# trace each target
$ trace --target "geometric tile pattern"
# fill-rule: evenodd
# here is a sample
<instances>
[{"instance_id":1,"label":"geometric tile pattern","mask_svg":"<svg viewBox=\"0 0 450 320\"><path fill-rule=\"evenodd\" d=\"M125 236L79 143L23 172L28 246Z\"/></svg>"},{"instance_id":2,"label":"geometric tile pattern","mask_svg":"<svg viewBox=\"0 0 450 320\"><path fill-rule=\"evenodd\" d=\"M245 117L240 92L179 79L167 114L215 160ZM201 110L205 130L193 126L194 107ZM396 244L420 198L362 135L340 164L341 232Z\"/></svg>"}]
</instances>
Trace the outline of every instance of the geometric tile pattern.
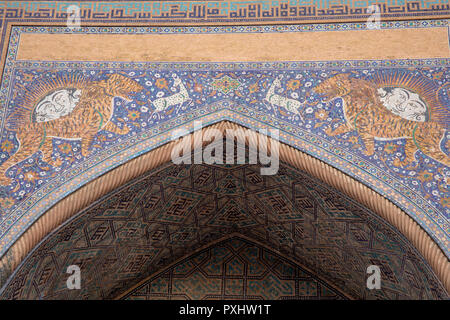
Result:
<instances>
[{"instance_id":1,"label":"geometric tile pattern","mask_svg":"<svg viewBox=\"0 0 450 320\"><path fill-rule=\"evenodd\" d=\"M307 271L275 253L251 242L237 237L220 242L186 258L136 287L121 298L128 300L173 299L221 299L271 300L280 299L320 299L324 300L335 299L346 299L346 297L323 282L317 279Z\"/></svg>"},{"instance_id":2,"label":"geometric tile pattern","mask_svg":"<svg viewBox=\"0 0 450 320\"><path fill-rule=\"evenodd\" d=\"M422 256L398 231L378 216L329 186L282 162L278 174L271 176L260 176L260 165L174 165L169 163L147 173L101 199L54 231L35 248L17 269L0 292L2 299L91 299L114 298L144 279L162 270L171 263L233 232L239 233L271 248L319 276L322 280L339 288L349 296L362 299L440 299L448 297L446 291ZM366 290L366 268L373 264L379 265L382 273L381 290ZM80 265L82 276L81 290L66 290L67 267L73 264ZM265 295L261 290L254 295ZM172 297L174 291L165 295Z\"/></svg>"}]
</instances>

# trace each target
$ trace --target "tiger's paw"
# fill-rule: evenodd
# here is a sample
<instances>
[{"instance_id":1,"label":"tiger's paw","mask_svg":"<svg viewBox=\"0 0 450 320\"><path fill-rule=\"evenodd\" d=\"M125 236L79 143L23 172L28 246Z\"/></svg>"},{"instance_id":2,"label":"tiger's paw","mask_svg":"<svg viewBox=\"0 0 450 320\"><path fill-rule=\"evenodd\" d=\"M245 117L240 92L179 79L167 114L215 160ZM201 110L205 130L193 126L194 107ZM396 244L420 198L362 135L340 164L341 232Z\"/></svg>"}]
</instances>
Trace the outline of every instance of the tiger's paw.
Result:
<instances>
[{"instance_id":1,"label":"tiger's paw","mask_svg":"<svg viewBox=\"0 0 450 320\"><path fill-rule=\"evenodd\" d=\"M327 135L330 136L334 136L333 131L331 127L329 127L324 130Z\"/></svg>"},{"instance_id":2,"label":"tiger's paw","mask_svg":"<svg viewBox=\"0 0 450 320\"><path fill-rule=\"evenodd\" d=\"M395 158L393 162L394 166L399 167L406 167L408 165L413 163L413 160L405 159L402 161L398 158Z\"/></svg>"},{"instance_id":3,"label":"tiger's paw","mask_svg":"<svg viewBox=\"0 0 450 320\"><path fill-rule=\"evenodd\" d=\"M12 179L8 177L4 176L3 175L0 179L0 185L3 186L7 186L12 184Z\"/></svg>"},{"instance_id":4,"label":"tiger's paw","mask_svg":"<svg viewBox=\"0 0 450 320\"><path fill-rule=\"evenodd\" d=\"M402 162L399 160L401 159L395 158L393 162L393 165L397 167L402 167Z\"/></svg>"},{"instance_id":5,"label":"tiger's paw","mask_svg":"<svg viewBox=\"0 0 450 320\"><path fill-rule=\"evenodd\" d=\"M82 148L81 152L82 156L86 158L87 157L88 157L90 153L88 149L86 148Z\"/></svg>"},{"instance_id":6,"label":"tiger's paw","mask_svg":"<svg viewBox=\"0 0 450 320\"><path fill-rule=\"evenodd\" d=\"M57 159L51 162L50 164L55 167L58 167L62 165L62 160L59 158L57 158Z\"/></svg>"},{"instance_id":7,"label":"tiger's paw","mask_svg":"<svg viewBox=\"0 0 450 320\"><path fill-rule=\"evenodd\" d=\"M410 162L405 159L406 160L402 161L398 158L395 158L393 162L394 166L399 167L403 167L407 165Z\"/></svg>"},{"instance_id":8,"label":"tiger's paw","mask_svg":"<svg viewBox=\"0 0 450 320\"><path fill-rule=\"evenodd\" d=\"M127 134L130 130L130 129L127 124L123 119L119 118L117 121L121 124L121 127L111 122L110 122L113 127L111 131L118 134L123 135Z\"/></svg>"},{"instance_id":9,"label":"tiger's paw","mask_svg":"<svg viewBox=\"0 0 450 320\"><path fill-rule=\"evenodd\" d=\"M120 131L119 133L118 131L119 134L124 135L128 133L129 133L130 130L128 126L125 125Z\"/></svg>"},{"instance_id":10,"label":"tiger's paw","mask_svg":"<svg viewBox=\"0 0 450 320\"><path fill-rule=\"evenodd\" d=\"M54 159L51 157L47 158L45 158L44 161L48 163L50 165L54 167L58 167L62 165L62 160L60 158L56 158L56 160L52 160Z\"/></svg>"}]
</instances>

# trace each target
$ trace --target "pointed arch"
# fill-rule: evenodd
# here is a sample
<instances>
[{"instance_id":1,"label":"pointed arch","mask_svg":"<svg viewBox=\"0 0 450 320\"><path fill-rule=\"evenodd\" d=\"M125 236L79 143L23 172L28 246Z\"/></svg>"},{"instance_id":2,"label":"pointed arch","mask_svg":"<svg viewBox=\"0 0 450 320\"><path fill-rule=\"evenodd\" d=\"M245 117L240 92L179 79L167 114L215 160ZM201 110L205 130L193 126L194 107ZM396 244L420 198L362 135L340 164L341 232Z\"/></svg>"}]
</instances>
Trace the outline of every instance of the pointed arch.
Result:
<instances>
[{"instance_id":1,"label":"pointed arch","mask_svg":"<svg viewBox=\"0 0 450 320\"><path fill-rule=\"evenodd\" d=\"M345 173L320 160L285 143L280 143L280 160L306 172L340 191L377 214L398 229L417 249L424 257L449 292L450 290L450 264L447 258L436 242L409 215L384 196ZM136 157L97 177L57 202L33 223L11 247L1 260L1 265L5 275L10 275L23 259L36 245L39 241L69 218L106 194L132 180L149 170L157 167L171 160L171 151L179 141L170 141L146 153L136 155ZM246 129L243 125L230 121L227 116L225 120L219 119L200 130L214 128L223 132L228 129ZM257 141L258 132L251 130L250 139ZM288 136L283 133L279 140L283 140L283 135ZM189 148L195 148L194 142ZM2 282L6 281L6 277Z\"/></svg>"}]
</instances>

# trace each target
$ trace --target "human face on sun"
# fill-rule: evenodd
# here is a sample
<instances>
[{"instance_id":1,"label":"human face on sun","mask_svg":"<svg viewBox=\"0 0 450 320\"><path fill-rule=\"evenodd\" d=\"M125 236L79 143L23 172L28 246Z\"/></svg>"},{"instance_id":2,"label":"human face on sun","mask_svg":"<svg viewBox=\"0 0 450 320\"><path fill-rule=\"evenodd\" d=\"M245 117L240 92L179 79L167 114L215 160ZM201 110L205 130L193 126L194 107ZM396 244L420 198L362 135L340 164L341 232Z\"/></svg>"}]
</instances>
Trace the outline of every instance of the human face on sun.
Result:
<instances>
[{"instance_id":1,"label":"human face on sun","mask_svg":"<svg viewBox=\"0 0 450 320\"><path fill-rule=\"evenodd\" d=\"M386 108L395 114L409 120L418 121L422 122L426 121L426 117L427 107L424 101L420 97L417 93L411 91L400 87L395 88L379 88L378 93L380 100Z\"/></svg>"},{"instance_id":2,"label":"human face on sun","mask_svg":"<svg viewBox=\"0 0 450 320\"><path fill-rule=\"evenodd\" d=\"M43 122L53 120L69 114L75 107L79 101L81 96L81 90L72 88L67 89L60 89L53 92L44 97L37 105L35 109L35 118L37 122Z\"/></svg>"}]
</instances>

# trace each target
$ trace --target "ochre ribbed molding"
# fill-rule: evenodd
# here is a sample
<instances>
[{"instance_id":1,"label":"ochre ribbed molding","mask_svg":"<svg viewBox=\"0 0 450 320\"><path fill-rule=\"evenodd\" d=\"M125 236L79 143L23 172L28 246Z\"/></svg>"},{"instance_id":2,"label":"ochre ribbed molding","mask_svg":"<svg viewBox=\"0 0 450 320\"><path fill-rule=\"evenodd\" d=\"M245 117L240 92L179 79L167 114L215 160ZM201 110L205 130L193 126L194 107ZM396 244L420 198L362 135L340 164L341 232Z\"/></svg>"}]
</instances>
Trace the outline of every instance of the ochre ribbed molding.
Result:
<instances>
[{"instance_id":1,"label":"ochre ribbed molding","mask_svg":"<svg viewBox=\"0 0 450 320\"><path fill-rule=\"evenodd\" d=\"M400 231L417 249L430 265L448 292L450 292L450 262L442 251L430 236L409 216L392 202L363 184L331 166L288 145L280 142L280 161L286 162L337 189L379 215ZM140 176L146 172L170 161L171 151L179 141L173 141L131 160L88 183L56 204L36 221L10 248L0 261L0 269L4 272L11 273L34 247L48 234L68 219L98 199L124 184ZM232 122L223 121L202 129L203 134L208 128L214 128L223 132L227 129L246 129L247 137L254 142L258 141L259 132L253 131L249 132L248 129ZM191 149L194 147L192 142Z\"/></svg>"}]
</instances>

